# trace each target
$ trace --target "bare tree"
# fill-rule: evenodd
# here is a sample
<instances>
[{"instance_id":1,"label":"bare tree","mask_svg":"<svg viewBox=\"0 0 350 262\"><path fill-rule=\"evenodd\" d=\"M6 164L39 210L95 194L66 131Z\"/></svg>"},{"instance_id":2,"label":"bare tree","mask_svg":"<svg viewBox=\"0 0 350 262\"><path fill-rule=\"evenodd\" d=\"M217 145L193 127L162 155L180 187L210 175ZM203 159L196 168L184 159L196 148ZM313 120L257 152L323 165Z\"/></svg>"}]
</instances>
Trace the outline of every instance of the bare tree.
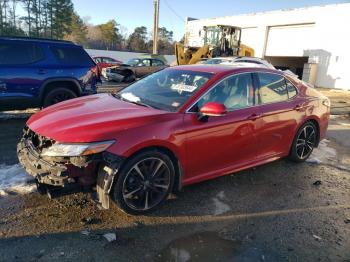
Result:
<instances>
[{"instance_id":1,"label":"bare tree","mask_svg":"<svg viewBox=\"0 0 350 262\"><path fill-rule=\"evenodd\" d=\"M26 22L28 29L28 36L31 36L32 30L32 18L31 14L32 12L33 0L22 0L22 2L24 6L25 11L27 12L27 16L21 18Z\"/></svg>"}]
</instances>

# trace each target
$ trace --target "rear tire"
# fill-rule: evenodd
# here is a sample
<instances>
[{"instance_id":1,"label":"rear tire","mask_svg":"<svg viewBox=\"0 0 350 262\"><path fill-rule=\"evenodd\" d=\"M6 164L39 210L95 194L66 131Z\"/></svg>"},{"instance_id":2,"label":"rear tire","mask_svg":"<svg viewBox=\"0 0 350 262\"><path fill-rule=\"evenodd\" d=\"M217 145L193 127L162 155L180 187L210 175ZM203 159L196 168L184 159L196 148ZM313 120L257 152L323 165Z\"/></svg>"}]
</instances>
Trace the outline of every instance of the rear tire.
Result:
<instances>
[{"instance_id":1,"label":"rear tire","mask_svg":"<svg viewBox=\"0 0 350 262\"><path fill-rule=\"evenodd\" d=\"M44 99L43 103L43 107L47 107L57 103L65 101L77 97L77 94L71 90L67 88L55 88L47 93Z\"/></svg>"},{"instance_id":2,"label":"rear tire","mask_svg":"<svg viewBox=\"0 0 350 262\"><path fill-rule=\"evenodd\" d=\"M311 154L313 150L317 143L318 133L317 134L318 131L315 125L311 122L307 122L301 126L297 132L294 138L290 152L289 157L289 159L295 162L304 162Z\"/></svg>"},{"instance_id":3,"label":"rear tire","mask_svg":"<svg viewBox=\"0 0 350 262\"><path fill-rule=\"evenodd\" d=\"M175 172L174 166L168 155L156 150L149 150L136 155L129 160L120 171L116 180L113 186L112 197L117 206L125 212L134 215L139 215L148 213L159 207L165 201L172 190L174 182Z\"/></svg>"}]
</instances>

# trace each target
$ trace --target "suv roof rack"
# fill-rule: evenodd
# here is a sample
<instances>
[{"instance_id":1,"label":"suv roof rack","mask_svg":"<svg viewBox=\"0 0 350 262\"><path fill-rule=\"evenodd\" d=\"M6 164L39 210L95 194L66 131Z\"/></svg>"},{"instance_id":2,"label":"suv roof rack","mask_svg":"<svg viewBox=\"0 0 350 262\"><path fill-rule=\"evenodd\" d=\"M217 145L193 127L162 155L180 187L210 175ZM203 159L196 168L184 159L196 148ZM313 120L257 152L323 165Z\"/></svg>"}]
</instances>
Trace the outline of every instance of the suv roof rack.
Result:
<instances>
[{"instance_id":1,"label":"suv roof rack","mask_svg":"<svg viewBox=\"0 0 350 262\"><path fill-rule=\"evenodd\" d=\"M75 44L74 42L66 40L61 40L45 38L34 37L16 36L0 36L0 39L12 39L28 41L33 41L31 40L38 41L54 42L58 43Z\"/></svg>"}]
</instances>

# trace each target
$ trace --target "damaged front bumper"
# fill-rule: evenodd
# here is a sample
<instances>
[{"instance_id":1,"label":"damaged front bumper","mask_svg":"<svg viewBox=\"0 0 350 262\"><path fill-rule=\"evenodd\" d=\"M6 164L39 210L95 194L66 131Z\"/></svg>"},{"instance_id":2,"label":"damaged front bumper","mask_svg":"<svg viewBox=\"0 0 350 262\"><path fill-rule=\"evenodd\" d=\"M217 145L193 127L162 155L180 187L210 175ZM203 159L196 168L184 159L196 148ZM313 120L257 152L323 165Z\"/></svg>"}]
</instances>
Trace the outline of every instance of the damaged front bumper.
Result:
<instances>
[{"instance_id":1,"label":"damaged front bumper","mask_svg":"<svg viewBox=\"0 0 350 262\"><path fill-rule=\"evenodd\" d=\"M36 179L39 192L46 193L51 197L54 190L56 196L67 194L67 191L76 192L85 189L93 189L96 185L97 196L97 200L103 208L109 208L109 194L113 184L114 178L123 162L124 158L105 151L101 153L86 156L70 157L45 157L41 155L42 149L52 145L54 141L39 135L35 133L26 127L24 131L23 137L17 146L17 151L19 162L28 173Z\"/></svg>"}]
</instances>

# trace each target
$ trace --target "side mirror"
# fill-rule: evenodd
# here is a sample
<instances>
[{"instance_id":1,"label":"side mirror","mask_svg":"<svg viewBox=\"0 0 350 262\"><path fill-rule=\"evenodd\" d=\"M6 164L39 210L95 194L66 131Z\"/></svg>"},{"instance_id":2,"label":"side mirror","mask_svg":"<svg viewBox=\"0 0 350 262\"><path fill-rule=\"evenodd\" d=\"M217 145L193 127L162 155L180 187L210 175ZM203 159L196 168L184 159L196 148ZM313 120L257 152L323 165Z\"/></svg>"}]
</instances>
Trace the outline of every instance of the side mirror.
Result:
<instances>
[{"instance_id":1,"label":"side mirror","mask_svg":"<svg viewBox=\"0 0 350 262\"><path fill-rule=\"evenodd\" d=\"M207 102L200 110L201 117L202 116L206 117L213 116L222 116L226 114L227 112L225 105L215 102Z\"/></svg>"}]
</instances>

